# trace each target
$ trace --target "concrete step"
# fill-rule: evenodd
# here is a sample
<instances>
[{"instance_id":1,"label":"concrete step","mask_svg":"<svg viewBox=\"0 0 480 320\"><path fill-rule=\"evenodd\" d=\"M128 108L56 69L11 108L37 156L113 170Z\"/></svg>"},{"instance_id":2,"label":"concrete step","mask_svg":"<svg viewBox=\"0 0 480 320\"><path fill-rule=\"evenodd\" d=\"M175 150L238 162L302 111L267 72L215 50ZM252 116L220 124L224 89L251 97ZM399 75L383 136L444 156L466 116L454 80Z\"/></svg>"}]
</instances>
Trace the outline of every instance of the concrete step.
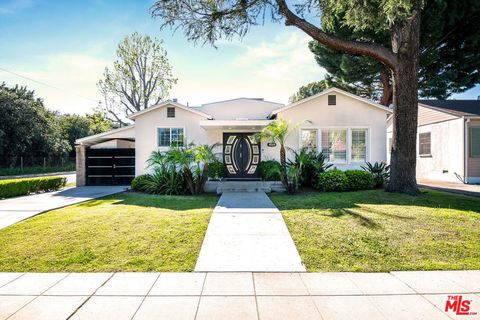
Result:
<instances>
[{"instance_id":1,"label":"concrete step","mask_svg":"<svg viewBox=\"0 0 480 320\"><path fill-rule=\"evenodd\" d=\"M215 192L219 194L226 192L257 192L262 191L266 193L273 192L281 192L285 190L280 182L264 181L207 181L205 188L204 188L206 192Z\"/></svg>"},{"instance_id":2,"label":"concrete step","mask_svg":"<svg viewBox=\"0 0 480 320\"><path fill-rule=\"evenodd\" d=\"M260 186L223 186L221 187L217 187L217 191L216 189L217 194L221 194L225 192L263 192L268 193L272 192L270 187Z\"/></svg>"}]
</instances>

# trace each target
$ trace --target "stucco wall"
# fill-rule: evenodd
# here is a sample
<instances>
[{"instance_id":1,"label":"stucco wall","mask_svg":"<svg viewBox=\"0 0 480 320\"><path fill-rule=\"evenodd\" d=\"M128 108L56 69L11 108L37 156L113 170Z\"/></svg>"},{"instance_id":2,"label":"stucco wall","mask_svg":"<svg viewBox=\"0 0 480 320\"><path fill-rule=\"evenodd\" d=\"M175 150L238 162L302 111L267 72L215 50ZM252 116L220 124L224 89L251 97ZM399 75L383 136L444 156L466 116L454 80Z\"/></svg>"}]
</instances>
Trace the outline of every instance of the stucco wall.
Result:
<instances>
[{"instance_id":1,"label":"stucco wall","mask_svg":"<svg viewBox=\"0 0 480 320\"><path fill-rule=\"evenodd\" d=\"M464 129L464 123L463 119L456 119L422 126L418 127L418 133L431 132L431 157L420 157L418 150L419 146L418 135L417 136L417 179L426 179L459 182L464 176L464 145L463 141Z\"/></svg>"},{"instance_id":2,"label":"stucco wall","mask_svg":"<svg viewBox=\"0 0 480 320\"><path fill-rule=\"evenodd\" d=\"M336 93L336 105L328 105L327 94L316 98L279 113L278 116L292 121L292 126L301 124L299 128L287 138L287 144L290 148L297 149L300 147L300 130L310 128L318 130L317 139L317 146L321 146L321 128L327 128L368 129L367 140L367 161L374 162L386 161L386 121L388 112L353 98ZM262 146L264 150L263 159L278 159L278 146L274 148ZM347 152L347 164L333 164L338 168L343 170L355 168L359 168L364 163L355 163L349 160ZM350 134L347 132L347 150L350 150ZM304 123L307 119L310 123Z\"/></svg>"},{"instance_id":3,"label":"stucco wall","mask_svg":"<svg viewBox=\"0 0 480 320\"><path fill-rule=\"evenodd\" d=\"M136 124L136 176L148 172L148 170L146 162L153 151L158 150L157 143L157 127L179 127L183 128L187 143L193 142L197 144L211 144L217 142L221 142L221 133L218 131L207 131L200 127L199 122L206 119L197 114L184 110L180 108L176 108L176 113L175 118L167 118L166 113L166 108L164 107L138 116L135 120Z\"/></svg>"}]
</instances>

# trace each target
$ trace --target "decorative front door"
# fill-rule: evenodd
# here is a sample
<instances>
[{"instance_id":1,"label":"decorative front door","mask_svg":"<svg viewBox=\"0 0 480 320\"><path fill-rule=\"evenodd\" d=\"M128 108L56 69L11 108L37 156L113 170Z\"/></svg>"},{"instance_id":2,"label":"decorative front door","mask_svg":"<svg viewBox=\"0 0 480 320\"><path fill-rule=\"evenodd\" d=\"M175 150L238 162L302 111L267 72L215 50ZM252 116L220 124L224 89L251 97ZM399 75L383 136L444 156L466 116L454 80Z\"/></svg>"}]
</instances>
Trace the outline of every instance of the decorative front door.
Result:
<instances>
[{"instance_id":1,"label":"decorative front door","mask_svg":"<svg viewBox=\"0 0 480 320\"><path fill-rule=\"evenodd\" d=\"M256 140L255 133L224 133L223 138L223 157L225 168L225 174L226 178L235 179L260 179L260 174L259 166L260 160L260 142Z\"/></svg>"}]
</instances>

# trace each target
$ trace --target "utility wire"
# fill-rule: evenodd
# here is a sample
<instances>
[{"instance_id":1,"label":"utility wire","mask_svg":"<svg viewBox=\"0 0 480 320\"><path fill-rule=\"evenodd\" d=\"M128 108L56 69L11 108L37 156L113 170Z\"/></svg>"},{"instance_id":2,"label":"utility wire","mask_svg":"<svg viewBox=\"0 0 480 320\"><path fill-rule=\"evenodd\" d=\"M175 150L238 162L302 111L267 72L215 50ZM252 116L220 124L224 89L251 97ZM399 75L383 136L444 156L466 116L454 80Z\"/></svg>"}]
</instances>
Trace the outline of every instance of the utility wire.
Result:
<instances>
[{"instance_id":1,"label":"utility wire","mask_svg":"<svg viewBox=\"0 0 480 320\"><path fill-rule=\"evenodd\" d=\"M44 82L33 79L22 75L12 71L10 71L1 67L0 66L0 70L5 72L16 76L33 82L39 84L55 89L61 91L71 91L69 90L61 89L61 88L48 84ZM73 92L71 93L81 98L86 99L97 103L100 101L94 99L77 94Z\"/></svg>"}]
</instances>

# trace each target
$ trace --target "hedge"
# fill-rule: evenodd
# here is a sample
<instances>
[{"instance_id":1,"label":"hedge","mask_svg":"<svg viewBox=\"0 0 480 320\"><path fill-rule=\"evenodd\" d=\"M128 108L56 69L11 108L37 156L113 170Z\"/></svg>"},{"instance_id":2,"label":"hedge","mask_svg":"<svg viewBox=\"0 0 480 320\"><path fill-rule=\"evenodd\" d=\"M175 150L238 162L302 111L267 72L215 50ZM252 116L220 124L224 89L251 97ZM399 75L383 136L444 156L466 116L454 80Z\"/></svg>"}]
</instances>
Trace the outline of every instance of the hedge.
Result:
<instances>
[{"instance_id":1,"label":"hedge","mask_svg":"<svg viewBox=\"0 0 480 320\"><path fill-rule=\"evenodd\" d=\"M41 192L45 192L58 190L66 185L66 178L58 176L48 176L50 177L27 178L20 179L16 179L0 180L0 198L9 198L18 196L27 195L31 193Z\"/></svg>"},{"instance_id":2,"label":"hedge","mask_svg":"<svg viewBox=\"0 0 480 320\"><path fill-rule=\"evenodd\" d=\"M341 171L337 169L333 169L319 174L316 183L315 188L324 191L349 191L366 190L374 188L374 181L373 176L370 172L359 170L353 170Z\"/></svg>"}]
</instances>

